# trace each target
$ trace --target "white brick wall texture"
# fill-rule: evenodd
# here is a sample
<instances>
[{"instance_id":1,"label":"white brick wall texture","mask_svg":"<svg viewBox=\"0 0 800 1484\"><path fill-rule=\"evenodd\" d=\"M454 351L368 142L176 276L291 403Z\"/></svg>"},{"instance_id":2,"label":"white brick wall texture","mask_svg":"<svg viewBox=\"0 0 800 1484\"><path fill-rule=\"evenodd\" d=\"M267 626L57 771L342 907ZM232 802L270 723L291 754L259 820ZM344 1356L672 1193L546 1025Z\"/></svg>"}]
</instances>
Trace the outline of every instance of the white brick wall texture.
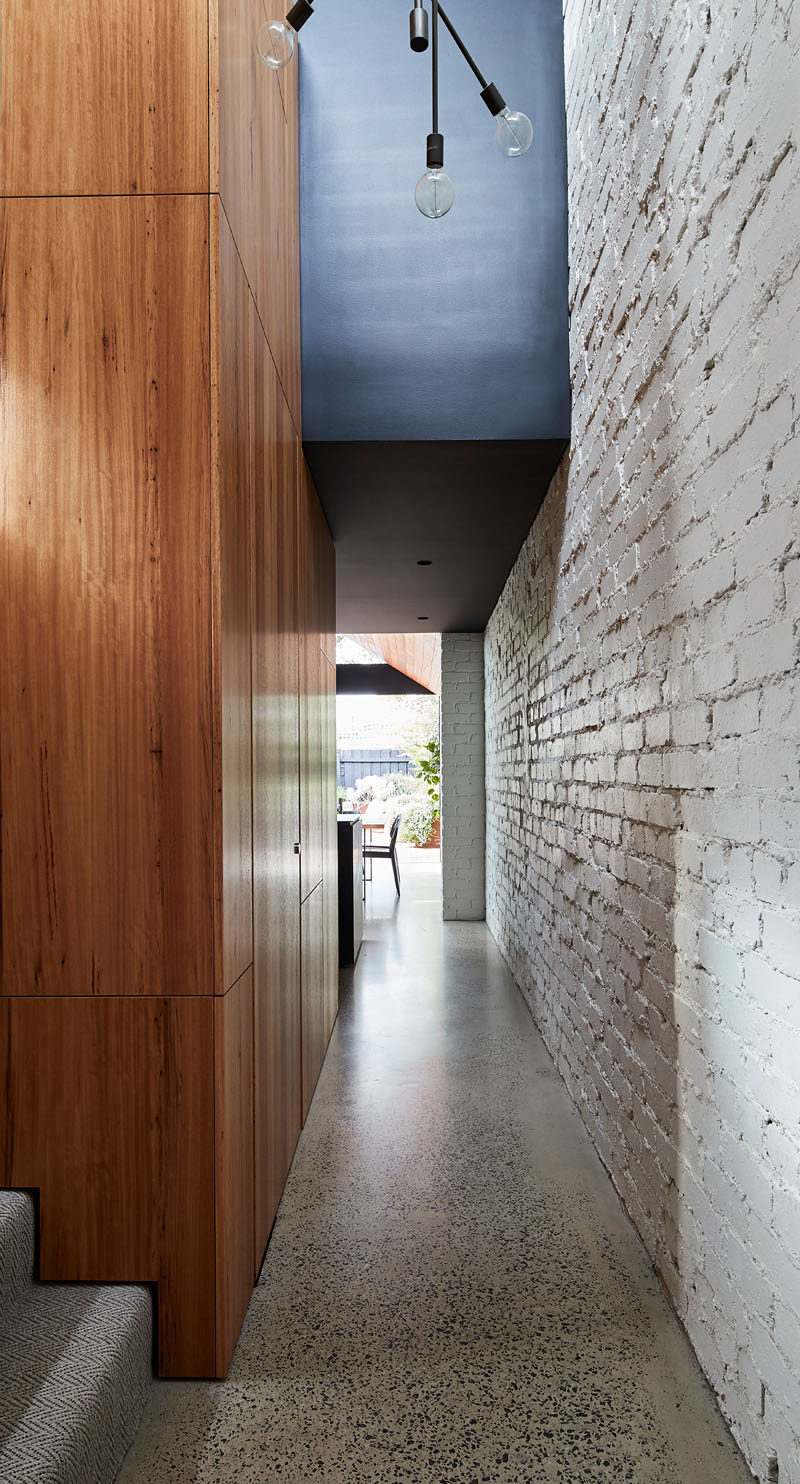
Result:
<instances>
[{"instance_id":1,"label":"white brick wall texture","mask_svg":"<svg viewBox=\"0 0 800 1484\"><path fill-rule=\"evenodd\" d=\"M485 915L485 788L484 765L484 675L483 634L442 634L441 649L441 814L443 914L444 920L482 920Z\"/></svg>"},{"instance_id":2,"label":"white brick wall texture","mask_svg":"<svg viewBox=\"0 0 800 1484\"><path fill-rule=\"evenodd\" d=\"M572 444L501 597L486 635L487 917L612 1177L674 1301L727 1418L757 1478L800 1484L800 680L798 669L800 602L798 351L800 347L800 5L785 0L565 0L571 274Z\"/></svg>"}]
</instances>

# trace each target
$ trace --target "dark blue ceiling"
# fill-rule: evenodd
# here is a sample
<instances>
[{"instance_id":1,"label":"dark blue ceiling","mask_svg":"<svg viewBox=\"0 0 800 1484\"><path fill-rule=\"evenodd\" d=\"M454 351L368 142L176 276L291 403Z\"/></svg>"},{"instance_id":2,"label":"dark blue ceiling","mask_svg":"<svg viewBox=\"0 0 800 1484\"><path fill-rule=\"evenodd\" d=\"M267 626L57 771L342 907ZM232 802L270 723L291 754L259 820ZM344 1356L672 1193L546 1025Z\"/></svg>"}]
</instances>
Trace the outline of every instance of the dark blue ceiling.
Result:
<instances>
[{"instance_id":1,"label":"dark blue ceiling","mask_svg":"<svg viewBox=\"0 0 800 1484\"><path fill-rule=\"evenodd\" d=\"M526 156L510 161L494 145L494 123L479 96L479 86L445 29L440 25L440 127L445 137L445 167L455 183L456 201L447 218L430 222L415 209L413 187L425 168L425 142L430 126L430 52L415 56L408 45L408 0L365 0L358 6L338 0L317 0L314 16L303 29L300 46L301 240L304 444L337 540L336 495L324 485L332 444L514 440L535 474L537 441L564 444L570 427L567 288L566 171L561 0L449 0L447 12L489 80L534 122L534 144ZM447 502L447 464L431 448L431 495ZM347 449L337 455L338 488L347 483ZM375 462L364 504L376 499ZM518 548L530 522L524 512L517 541Z\"/></svg>"}]
</instances>

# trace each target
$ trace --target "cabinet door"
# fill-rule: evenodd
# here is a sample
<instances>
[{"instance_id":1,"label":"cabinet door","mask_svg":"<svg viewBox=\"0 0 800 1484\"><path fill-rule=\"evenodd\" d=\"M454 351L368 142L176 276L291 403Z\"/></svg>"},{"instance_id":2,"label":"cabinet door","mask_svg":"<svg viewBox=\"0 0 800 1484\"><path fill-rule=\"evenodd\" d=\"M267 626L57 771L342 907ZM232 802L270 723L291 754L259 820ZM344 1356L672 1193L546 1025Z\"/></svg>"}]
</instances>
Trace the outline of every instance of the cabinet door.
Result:
<instances>
[{"instance_id":1,"label":"cabinet door","mask_svg":"<svg viewBox=\"0 0 800 1484\"><path fill-rule=\"evenodd\" d=\"M296 434L258 318L253 308L254 553L253 670L254 1005L255 1047L255 1258L258 1267L276 1211L301 1126L299 857L294 851L300 837L298 771L299 745L297 603Z\"/></svg>"},{"instance_id":2,"label":"cabinet door","mask_svg":"<svg viewBox=\"0 0 800 1484\"><path fill-rule=\"evenodd\" d=\"M209 371L208 199L189 197L109 198L0 202L0 247L5 297L0 352L0 687L2 806L3 992L13 994L144 995L209 993L212 961L212 857Z\"/></svg>"},{"instance_id":3,"label":"cabinet door","mask_svg":"<svg viewBox=\"0 0 800 1484\"><path fill-rule=\"evenodd\" d=\"M37 1188L40 1197L39 1270L43 1282L157 1282L158 1366L161 1376L203 1377L214 1373L214 1080L211 997L80 996L0 999L0 1075L6 1118L0 1148L0 1186Z\"/></svg>"},{"instance_id":4,"label":"cabinet door","mask_svg":"<svg viewBox=\"0 0 800 1484\"><path fill-rule=\"evenodd\" d=\"M219 35L219 189L272 352L298 434L301 429L300 360L299 163L298 146L298 67L294 65L279 75L261 63L255 45L259 28L269 11L260 0L218 0Z\"/></svg>"},{"instance_id":5,"label":"cabinet door","mask_svg":"<svg viewBox=\"0 0 800 1484\"><path fill-rule=\"evenodd\" d=\"M142 4L142 0L74 0L58 7L49 0L4 0L0 8L2 67L0 78L0 193L9 196L68 196L206 193L209 188L209 0L169 0L168 4Z\"/></svg>"},{"instance_id":6,"label":"cabinet door","mask_svg":"<svg viewBox=\"0 0 800 1484\"><path fill-rule=\"evenodd\" d=\"M254 1270L254 1181L253 972L249 967L229 992L214 999L214 1043L215 1161L214 1180L216 1271L215 1376L226 1376L252 1290Z\"/></svg>"},{"instance_id":7,"label":"cabinet door","mask_svg":"<svg viewBox=\"0 0 800 1484\"><path fill-rule=\"evenodd\" d=\"M214 572L214 637L215 687L220 715L219 734L216 738L216 768L221 785L216 795L220 809L222 931L216 935L222 951L216 987L218 993L225 993L253 963L252 871L251 594L253 536L251 390L251 303L248 286L225 215L215 204L218 275L218 328L215 350L215 393L218 398L218 491Z\"/></svg>"},{"instance_id":8,"label":"cabinet door","mask_svg":"<svg viewBox=\"0 0 800 1484\"><path fill-rule=\"evenodd\" d=\"M301 904L302 1046L302 1086L303 1118L305 1122L324 1058L330 1031L326 1027L325 998L324 921L324 901L323 888L320 884Z\"/></svg>"},{"instance_id":9,"label":"cabinet door","mask_svg":"<svg viewBox=\"0 0 800 1484\"><path fill-rule=\"evenodd\" d=\"M324 754L322 698L325 660L321 647L321 603L320 528L324 521L316 494L301 451L298 472L298 602L300 661L300 797L302 854L301 861L301 899L305 899L323 879L323 780Z\"/></svg>"}]
</instances>

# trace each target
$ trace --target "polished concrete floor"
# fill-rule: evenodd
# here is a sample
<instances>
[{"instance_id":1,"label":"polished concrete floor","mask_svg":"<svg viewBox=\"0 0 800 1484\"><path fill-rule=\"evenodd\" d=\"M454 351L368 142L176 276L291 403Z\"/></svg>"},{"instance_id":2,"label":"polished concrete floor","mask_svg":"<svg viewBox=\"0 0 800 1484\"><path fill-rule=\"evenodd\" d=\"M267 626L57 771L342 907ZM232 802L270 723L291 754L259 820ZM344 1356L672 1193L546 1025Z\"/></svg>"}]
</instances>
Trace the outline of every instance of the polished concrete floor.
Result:
<instances>
[{"instance_id":1,"label":"polished concrete floor","mask_svg":"<svg viewBox=\"0 0 800 1484\"><path fill-rule=\"evenodd\" d=\"M736 1484L749 1478L684 1339L484 924L442 924L437 861L418 851L403 863L402 901L379 865L370 892L364 946L354 980L343 988L340 1016L228 1379L224 1384L157 1383L121 1477L124 1484L201 1484L330 1481L466 1484L567 1481L571 1484Z\"/></svg>"}]
</instances>

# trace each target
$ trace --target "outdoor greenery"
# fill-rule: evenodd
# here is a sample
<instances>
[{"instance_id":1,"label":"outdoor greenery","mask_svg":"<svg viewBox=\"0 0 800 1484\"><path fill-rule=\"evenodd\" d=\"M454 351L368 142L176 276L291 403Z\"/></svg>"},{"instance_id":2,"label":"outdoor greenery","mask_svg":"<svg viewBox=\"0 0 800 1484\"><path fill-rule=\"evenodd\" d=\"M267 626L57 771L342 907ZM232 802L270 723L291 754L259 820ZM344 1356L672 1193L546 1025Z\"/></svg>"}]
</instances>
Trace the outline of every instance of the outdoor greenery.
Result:
<instances>
[{"instance_id":1,"label":"outdoor greenery","mask_svg":"<svg viewBox=\"0 0 800 1484\"><path fill-rule=\"evenodd\" d=\"M356 780L355 787L348 791L348 797L354 809L360 809L374 802L383 803L391 798L399 800L408 796L416 797L419 792L419 782L413 774L397 773L391 773L383 775L370 775Z\"/></svg>"},{"instance_id":2,"label":"outdoor greenery","mask_svg":"<svg viewBox=\"0 0 800 1484\"><path fill-rule=\"evenodd\" d=\"M440 817L440 775L439 702L436 696L385 698L385 704L395 709L396 719L392 726L393 744L406 753L412 763L413 773L390 773L359 778L347 794L348 806L357 810L376 804L383 806L385 813L399 812L402 817L400 841L420 845L427 843Z\"/></svg>"},{"instance_id":3,"label":"outdoor greenery","mask_svg":"<svg viewBox=\"0 0 800 1484\"><path fill-rule=\"evenodd\" d=\"M391 773L383 775L373 775L358 779L354 788L348 791L349 806L359 810L374 803L384 805L387 815L397 811L402 817L400 841L424 846L430 836L438 816L437 804L430 792L430 779L420 774Z\"/></svg>"},{"instance_id":4,"label":"outdoor greenery","mask_svg":"<svg viewBox=\"0 0 800 1484\"><path fill-rule=\"evenodd\" d=\"M401 841L421 846L427 842L433 830L437 815L433 803L424 797L410 803L403 814L399 837Z\"/></svg>"},{"instance_id":5,"label":"outdoor greenery","mask_svg":"<svg viewBox=\"0 0 800 1484\"><path fill-rule=\"evenodd\" d=\"M428 795L434 807L434 820L438 820L440 816L440 794L441 764L440 745L438 737L427 742L423 751L416 763L415 773L425 782Z\"/></svg>"},{"instance_id":6,"label":"outdoor greenery","mask_svg":"<svg viewBox=\"0 0 800 1484\"><path fill-rule=\"evenodd\" d=\"M393 729L397 746L407 754L416 770L420 759L425 755L429 742L439 740L439 698L435 696L406 696L393 700L396 711L396 722Z\"/></svg>"}]
</instances>

